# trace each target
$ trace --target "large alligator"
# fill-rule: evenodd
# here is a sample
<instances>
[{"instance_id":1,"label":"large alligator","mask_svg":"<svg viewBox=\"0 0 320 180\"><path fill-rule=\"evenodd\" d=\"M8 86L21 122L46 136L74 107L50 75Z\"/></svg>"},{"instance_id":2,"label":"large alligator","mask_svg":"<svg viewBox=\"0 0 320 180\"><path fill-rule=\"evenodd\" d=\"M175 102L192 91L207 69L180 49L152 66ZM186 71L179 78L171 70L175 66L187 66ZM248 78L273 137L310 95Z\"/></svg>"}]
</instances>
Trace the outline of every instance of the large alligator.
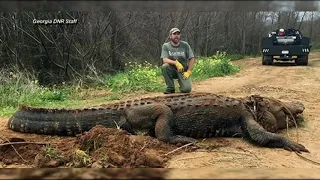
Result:
<instances>
[{"instance_id":1,"label":"large alligator","mask_svg":"<svg viewBox=\"0 0 320 180\"><path fill-rule=\"evenodd\" d=\"M281 129L294 126L302 121L301 115L304 110L304 105L299 102L285 102L275 99L254 95L243 98L232 98L210 93L189 93L187 94L177 94L123 101L102 105L96 108L80 109L51 109L20 106L19 110L8 120L8 127L13 130L20 132L53 135L73 136L88 131L97 125L102 125L113 128L119 127L133 134L137 134L144 133L153 136L162 141L170 143L184 143L196 142L196 138L204 138L218 136L231 137L237 134L241 134L252 142L260 146L276 148L283 148L287 150L299 152L309 152L303 145L291 141L275 132Z\"/></svg>"}]
</instances>

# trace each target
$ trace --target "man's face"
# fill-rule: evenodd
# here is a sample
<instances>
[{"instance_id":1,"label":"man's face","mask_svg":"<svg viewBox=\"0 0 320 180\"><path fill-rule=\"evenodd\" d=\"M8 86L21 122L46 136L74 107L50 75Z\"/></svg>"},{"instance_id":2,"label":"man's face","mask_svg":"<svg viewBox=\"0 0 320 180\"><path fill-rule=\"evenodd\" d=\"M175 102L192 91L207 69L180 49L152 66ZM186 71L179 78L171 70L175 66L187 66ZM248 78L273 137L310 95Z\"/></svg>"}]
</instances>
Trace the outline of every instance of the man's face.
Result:
<instances>
[{"instance_id":1,"label":"man's face","mask_svg":"<svg viewBox=\"0 0 320 180\"><path fill-rule=\"evenodd\" d=\"M171 42L172 40L174 43L178 43L180 40L180 32L176 32L170 35Z\"/></svg>"}]
</instances>

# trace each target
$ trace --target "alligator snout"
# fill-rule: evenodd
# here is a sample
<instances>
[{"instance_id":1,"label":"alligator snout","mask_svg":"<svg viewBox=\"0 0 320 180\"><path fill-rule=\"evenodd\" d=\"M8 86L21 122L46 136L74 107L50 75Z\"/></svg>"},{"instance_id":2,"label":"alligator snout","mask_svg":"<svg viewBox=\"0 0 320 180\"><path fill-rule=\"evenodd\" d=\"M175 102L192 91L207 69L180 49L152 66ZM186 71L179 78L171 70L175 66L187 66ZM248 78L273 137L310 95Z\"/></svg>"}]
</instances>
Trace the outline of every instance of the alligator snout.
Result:
<instances>
[{"instance_id":1,"label":"alligator snout","mask_svg":"<svg viewBox=\"0 0 320 180\"><path fill-rule=\"evenodd\" d=\"M293 102L288 102L284 103L287 110L291 111L290 112L290 113L289 112L285 111L287 113L285 114L290 114L291 113L293 115L295 115L302 114L305 109L305 107L301 102L297 101L291 101Z\"/></svg>"},{"instance_id":2,"label":"alligator snout","mask_svg":"<svg viewBox=\"0 0 320 180\"><path fill-rule=\"evenodd\" d=\"M289 113L285 110L286 115L289 121L289 123L288 121L290 127L297 125L300 125L304 120L304 119L302 114L305 109L305 107L301 102L297 101L293 101L291 102L286 102L285 104L286 108L292 113Z\"/></svg>"}]
</instances>

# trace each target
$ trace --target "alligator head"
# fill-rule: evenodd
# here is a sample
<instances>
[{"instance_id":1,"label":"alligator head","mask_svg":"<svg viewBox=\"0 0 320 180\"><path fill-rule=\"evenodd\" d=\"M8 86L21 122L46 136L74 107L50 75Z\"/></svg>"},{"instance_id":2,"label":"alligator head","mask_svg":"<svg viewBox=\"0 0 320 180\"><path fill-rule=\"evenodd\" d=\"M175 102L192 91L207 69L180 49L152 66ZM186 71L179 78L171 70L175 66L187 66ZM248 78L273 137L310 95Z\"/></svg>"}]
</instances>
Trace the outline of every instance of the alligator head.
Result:
<instances>
[{"instance_id":1,"label":"alligator head","mask_svg":"<svg viewBox=\"0 0 320 180\"><path fill-rule=\"evenodd\" d=\"M244 102L249 110L254 114L257 121L262 126L267 130L271 132L276 132L282 129L298 126L304 121L302 114L305 108L303 104L297 101L285 102L272 98L266 97L262 97L258 95L252 95L244 99Z\"/></svg>"}]
</instances>

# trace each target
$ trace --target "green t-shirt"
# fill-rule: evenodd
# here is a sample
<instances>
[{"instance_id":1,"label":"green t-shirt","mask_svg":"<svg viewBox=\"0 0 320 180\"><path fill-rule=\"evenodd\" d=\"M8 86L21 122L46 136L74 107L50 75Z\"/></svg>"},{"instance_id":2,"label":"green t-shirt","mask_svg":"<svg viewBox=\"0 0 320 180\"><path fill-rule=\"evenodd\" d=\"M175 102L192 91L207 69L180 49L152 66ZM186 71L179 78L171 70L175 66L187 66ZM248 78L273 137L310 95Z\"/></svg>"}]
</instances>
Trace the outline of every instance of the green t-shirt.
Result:
<instances>
[{"instance_id":1,"label":"green t-shirt","mask_svg":"<svg viewBox=\"0 0 320 180\"><path fill-rule=\"evenodd\" d=\"M177 60L184 66L184 70L186 71L188 67L188 65L189 59L194 57L194 54L190 46L187 42L183 41L180 41L180 43L177 47L173 46L170 42L164 43L162 47L161 58L161 59L166 58L168 58L172 60Z\"/></svg>"}]
</instances>

